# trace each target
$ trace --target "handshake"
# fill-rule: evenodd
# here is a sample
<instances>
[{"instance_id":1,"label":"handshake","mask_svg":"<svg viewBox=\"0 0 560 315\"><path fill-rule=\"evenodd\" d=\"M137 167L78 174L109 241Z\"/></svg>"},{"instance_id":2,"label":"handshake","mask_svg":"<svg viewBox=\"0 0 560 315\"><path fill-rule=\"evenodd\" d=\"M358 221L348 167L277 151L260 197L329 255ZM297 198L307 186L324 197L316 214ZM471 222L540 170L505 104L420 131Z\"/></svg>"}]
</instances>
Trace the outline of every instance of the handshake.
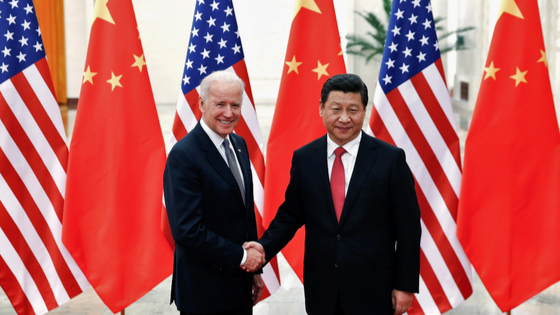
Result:
<instances>
[{"instance_id":1,"label":"handshake","mask_svg":"<svg viewBox=\"0 0 560 315\"><path fill-rule=\"evenodd\" d=\"M254 272L261 268L266 262L265 253L264 249L260 243L253 241L249 242L244 242L243 247L247 252L247 257L245 263L240 267L244 270L248 272Z\"/></svg>"}]
</instances>

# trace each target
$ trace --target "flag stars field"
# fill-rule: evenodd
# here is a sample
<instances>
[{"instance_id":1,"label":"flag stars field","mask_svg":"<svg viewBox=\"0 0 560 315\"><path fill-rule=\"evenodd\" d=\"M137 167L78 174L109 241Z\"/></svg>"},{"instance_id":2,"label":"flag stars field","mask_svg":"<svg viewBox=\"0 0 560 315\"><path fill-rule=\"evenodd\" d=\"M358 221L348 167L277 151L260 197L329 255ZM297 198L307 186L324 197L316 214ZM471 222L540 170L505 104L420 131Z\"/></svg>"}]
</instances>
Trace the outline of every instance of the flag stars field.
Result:
<instances>
[{"instance_id":1,"label":"flag stars field","mask_svg":"<svg viewBox=\"0 0 560 315\"><path fill-rule=\"evenodd\" d=\"M288 74L293 71L297 73L295 74L299 74L298 67L304 62L297 62L296 59L295 55L294 55L291 61L286 61L285 64L288 65L289 68L287 74Z\"/></svg>"},{"instance_id":2,"label":"flag stars field","mask_svg":"<svg viewBox=\"0 0 560 315\"><path fill-rule=\"evenodd\" d=\"M491 61L489 67L485 67L484 70L486 73L484 79L485 80L491 77L495 80L496 80L496 73L501 70L500 68L496 68L494 65L494 61Z\"/></svg>"},{"instance_id":3,"label":"flag stars field","mask_svg":"<svg viewBox=\"0 0 560 315\"><path fill-rule=\"evenodd\" d=\"M83 80L82 84L86 83L84 82L90 82L93 86L93 77L98 74L96 72L92 72L89 65L88 65L86 70L83 74Z\"/></svg>"}]
</instances>

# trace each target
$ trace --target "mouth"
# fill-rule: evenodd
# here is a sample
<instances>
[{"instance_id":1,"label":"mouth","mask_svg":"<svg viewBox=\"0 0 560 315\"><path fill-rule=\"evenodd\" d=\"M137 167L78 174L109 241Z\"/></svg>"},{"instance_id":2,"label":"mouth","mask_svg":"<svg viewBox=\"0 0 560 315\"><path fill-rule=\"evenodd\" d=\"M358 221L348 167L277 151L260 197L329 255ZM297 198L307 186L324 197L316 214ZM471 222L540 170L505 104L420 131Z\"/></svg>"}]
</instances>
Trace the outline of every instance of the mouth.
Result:
<instances>
[{"instance_id":1,"label":"mouth","mask_svg":"<svg viewBox=\"0 0 560 315\"><path fill-rule=\"evenodd\" d=\"M233 121L229 121L219 120L218 121L223 124L228 125L233 123Z\"/></svg>"}]
</instances>

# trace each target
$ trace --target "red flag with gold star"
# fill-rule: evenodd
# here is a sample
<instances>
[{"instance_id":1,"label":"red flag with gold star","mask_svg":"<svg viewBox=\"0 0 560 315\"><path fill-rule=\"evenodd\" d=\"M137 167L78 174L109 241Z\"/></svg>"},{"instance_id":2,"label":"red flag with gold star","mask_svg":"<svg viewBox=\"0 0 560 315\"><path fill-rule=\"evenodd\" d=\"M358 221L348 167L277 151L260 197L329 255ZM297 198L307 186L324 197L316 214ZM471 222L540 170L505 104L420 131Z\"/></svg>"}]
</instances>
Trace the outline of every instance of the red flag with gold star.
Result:
<instances>
[{"instance_id":1,"label":"red flag with gold star","mask_svg":"<svg viewBox=\"0 0 560 315\"><path fill-rule=\"evenodd\" d=\"M162 179L166 157L163 138L131 0L100 0L95 3L94 16L75 123L70 146L65 207L63 222L63 241L99 296L113 313L119 312L138 299L171 274L172 268L172 252L160 228L160 217L163 190Z\"/></svg>"},{"instance_id":2,"label":"red flag with gold star","mask_svg":"<svg viewBox=\"0 0 560 315\"><path fill-rule=\"evenodd\" d=\"M320 92L323 84L330 76L346 72L334 7L332 0L296 0L293 18L277 102L267 145L263 225L267 228L284 199L284 193L288 185L292 154L294 150L325 134L326 130L319 115ZM281 251L301 280L303 279L304 228L301 228L290 243Z\"/></svg>"},{"instance_id":3,"label":"red flag with gold star","mask_svg":"<svg viewBox=\"0 0 560 315\"><path fill-rule=\"evenodd\" d=\"M462 187L460 197L458 221L458 236L470 260L488 291L502 311L508 311L560 280L560 187L560 134L554 106L538 8L537 0L502 0L498 18L485 67L485 71L466 142Z\"/></svg>"}]
</instances>

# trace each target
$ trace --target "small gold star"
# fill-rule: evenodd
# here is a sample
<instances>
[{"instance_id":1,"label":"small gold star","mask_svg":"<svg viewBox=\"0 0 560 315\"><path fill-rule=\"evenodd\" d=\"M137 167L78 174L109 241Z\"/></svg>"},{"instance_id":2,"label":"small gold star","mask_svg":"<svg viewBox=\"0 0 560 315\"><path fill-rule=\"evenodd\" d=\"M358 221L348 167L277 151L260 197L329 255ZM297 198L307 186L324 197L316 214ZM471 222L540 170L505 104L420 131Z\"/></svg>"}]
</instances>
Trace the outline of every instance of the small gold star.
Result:
<instances>
[{"instance_id":1,"label":"small gold star","mask_svg":"<svg viewBox=\"0 0 560 315\"><path fill-rule=\"evenodd\" d=\"M318 61L318 67L312 70L314 72L318 73L318 80L320 79L322 75L324 75L329 76L328 71L327 73L326 68L330 65L328 64L322 65L320 61Z\"/></svg>"},{"instance_id":2,"label":"small gold star","mask_svg":"<svg viewBox=\"0 0 560 315\"><path fill-rule=\"evenodd\" d=\"M91 73L90 66L88 65L87 69L83 74L83 80L82 84L84 84L86 82L91 82L89 83L93 84L93 80L91 79L98 73L92 72Z\"/></svg>"},{"instance_id":3,"label":"small gold star","mask_svg":"<svg viewBox=\"0 0 560 315\"><path fill-rule=\"evenodd\" d=\"M537 61L539 62L543 62L546 68L548 68L547 58L546 55L545 51L541 50L540 49L541 54L541 58Z\"/></svg>"},{"instance_id":4,"label":"small gold star","mask_svg":"<svg viewBox=\"0 0 560 315\"><path fill-rule=\"evenodd\" d=\"M495 81L496 79L496 72L500 71L500 68L495 68L493 62L494 61L492 61L489 67L485 67L484 70L486 73L484 80L485 80L490 77L492 77Z\"/></svg>"},{"instance_id":5,"label":"small gold star","mask_svg":"<svg viewBox=\"0 0 560 315\"><path fill-rule=\"evenodd\" d=\"M521 72L517 66L516 70L516 74L509 77L511 78L515 80L516 80L516 87L518 86L520 82L528 83L527 82L525 78L525 74L526 75L528 71Z\"/></svg>"},{"instance_id":6,"label":"small gold star","mask_svg":"<svg viewBox=\"0 0 560 315\"><path fill-rule=\"evenodd\" d=\"M340 45L341 49L339 53L338 54L339 56L343 55L343 50L341 42L339 45Z\"/></svg>"},{"instance_id":7,"label":"small gold star","mask_svg":"<svg viewBox=\"0 0 560 315\"><path fill-rule=\"evenodd\" d=\"M98 18L105 20L111 24L115 24L115 22L114 22L107 6L107 2L110 0L97 0L95 2L93 22Z\"/></svg>"},{"instance_id":8,"label":"small gold star","mask_svg":"<svg viewBox=\"0 0 560 315\"><path fill-rule=\"evenodd\" d=\"M133 54L134 58L135 58L135 62L134 63L131 67L138 67L140 71L141 73L142 71L142 67L146 65L146 62L144 60L143 53L141 56L137 56Z\"/></svg>"},{"instance_id":9,"label":"small gold star","mask_svg":"<svg viewBox=\"0 0 560 315\"><path fill-rule=\"evenodd\" d=\"M524 18L520 10L515 1L516 0L502 0L500 6L498 15L498 19L501 17L503 13L507 13L512 15L521 19L525 19Z\"/></svg>"},{"instance_id":10,"label":"small gold star","mask_svg":"<svg viewBox=\"0 0 560 315\"><path fill-rule=\"evenodd\" d=\"M288 74L293 71L294 71L298 74L299 74L298 70L298 66L302 64L302 62L297 62L296 59L295 55L294 55L291 61L286 61L285 64L289 66Z\"/></svg>"},{"instance_id":11,"label":"small gold star","mask_svg":"<svg viewBox=\"0 0 560 315\"><path fill-rule=\"evenodd\" d=\"M322 14L318 6L314 0L296 0L296 3L294 11L293 18L299 13L302 8L305 8L318 13Z\"/></svg>"},{"instance_id":12,"label":"small gold star","mask_svg":"<svg viewBox=\"0 0 560 315\"><path fill-rule=\"evenodd\" d=\"M118 86L122 88L122 86L120 82L122 75L117 76L116 77L112 71L111 74L111 79L107 80L106 82L111 84L112 86L112 91L114 90L116 86Z\"/></svg>"}]
</instances>

